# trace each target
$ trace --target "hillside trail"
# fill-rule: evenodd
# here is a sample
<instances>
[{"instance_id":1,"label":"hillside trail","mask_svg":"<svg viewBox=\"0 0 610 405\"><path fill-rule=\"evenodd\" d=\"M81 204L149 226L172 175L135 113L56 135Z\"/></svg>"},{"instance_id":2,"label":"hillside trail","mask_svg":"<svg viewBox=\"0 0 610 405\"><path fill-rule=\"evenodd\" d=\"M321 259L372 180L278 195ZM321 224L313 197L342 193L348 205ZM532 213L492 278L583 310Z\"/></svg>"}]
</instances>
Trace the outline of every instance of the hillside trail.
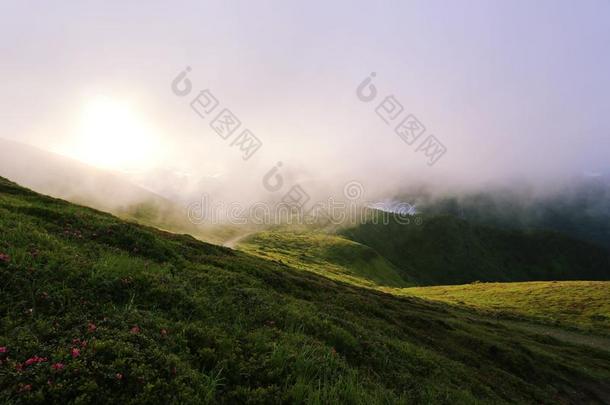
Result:
<instances>
[{"instance_id":1,"label":"hillside trail","mask_svg":"<svg viewBox=\"0 0 610 405\"><path fill-rule=\"evenodd\" d=\"M610 337L608 337L597 335L592 335L576 331L564 329L560 327L534 323L526 321L506 320L497 320L497 322L506 326L512 329L516 328L526 332L551 337L563 342L578 345L582 345L601 350L610 352Z\"/></svg>"},{"instance_id":2,"label":"hillside trail","mask_svg":"<svg viewBox=\"0 0 610 405\"><path fill-rule=\"evenodd\" d=\"M234 249L238 243L247 237L257 232L252 231L254 232L248 232L244 234L241 234L228 240L224 242L223 241L223 246L229 248Z\"/></svg>"}]
</instances>

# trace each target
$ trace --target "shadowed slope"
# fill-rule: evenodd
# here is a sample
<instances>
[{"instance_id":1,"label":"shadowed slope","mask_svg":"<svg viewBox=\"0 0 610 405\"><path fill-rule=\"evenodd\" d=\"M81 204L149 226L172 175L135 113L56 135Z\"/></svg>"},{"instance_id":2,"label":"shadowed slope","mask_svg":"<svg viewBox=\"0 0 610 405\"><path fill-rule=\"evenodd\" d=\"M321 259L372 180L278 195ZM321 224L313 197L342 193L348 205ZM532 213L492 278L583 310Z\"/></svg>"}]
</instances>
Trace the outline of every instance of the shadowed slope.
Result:
<instances>
[{"instance_id":1,"label":"shadowed slope","mask_svg":"<svg viewBox=\"0 0 610 405\"><path fill-rule=\"evenodd\" d=\"M557 232L508 230L471 223L452 216L423 216L423 223L419 225L412 224L404 225L391 220L388 224L368 222L342 231L343 236L371 247L389 260L407 276L422 284L461 284L476 281L596 280L610 280L610 256L603 248L571 238Z\"/></svg>"}]
</instances>

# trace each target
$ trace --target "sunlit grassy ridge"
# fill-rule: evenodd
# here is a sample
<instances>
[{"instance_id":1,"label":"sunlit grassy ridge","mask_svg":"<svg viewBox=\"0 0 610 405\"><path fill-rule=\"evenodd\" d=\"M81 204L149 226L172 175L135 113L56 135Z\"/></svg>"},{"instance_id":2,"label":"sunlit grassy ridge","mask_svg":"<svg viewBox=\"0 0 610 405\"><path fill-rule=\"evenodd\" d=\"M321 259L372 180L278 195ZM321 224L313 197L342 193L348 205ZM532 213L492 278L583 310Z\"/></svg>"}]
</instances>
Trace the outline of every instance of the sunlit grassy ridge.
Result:
<instances>
[{"instance_id":1,"label":"sunlit grassy ridge","mask_svg":"<svg viewBox=\"0 0 610 405\"><path fill-rule=\"evenodd\" d=\"M353 403L602 403L610 391L610 353L569 344L511 329L445 304L392 295L335 281L290 266L123 221L109 215L35 194L0 178L0 403L23 403Z\"/></svg>"},{"instance_id":2,"label":"sunlit grassy ridge","mask_svg":"<svg viewBox=\"0 0 610 405\"><path fill-rule=\"evenodd\" d=\"M240 250L274 260L280 260L288 265L321 274L331 278L366 286L389 286L400 287L410 284L399 275L395 267L371 248L336 235L331 235L319 232L278 230L261 232L243 240L239 245Z\"/></svg>"},{"instance_id":3,"label":"sunlit grassy ridge","mask_svg":"<svg viewBox=\"0 0 610 405\"><path fill-rule=\"evenodd\" d=\"M400 288L405 285L394 267L369 248L360 244L354 244L342 237L309 231L291 231L284 229L255 233L238 245L239 249L274 260L278 260L295 267L354 284L374 288L400 296L415 296L460 305L466 305L477 310L489 311L494 317L501 316L508 319L521 319L572 328L596 334L610 334L610 282L582 281L519 282L503 283L476 283L461 285ZM395 279L399 282L387 282ZM369 261L362 261L363 256ZM383 263L382 267L374 264Z\"/></svg>"},{"instance_id":4,"label":"sunlit grassy ridge","mask_svg":"<svg viewBox=\"0 0 610 405\"><path fill-rule=\"evenodd\" d=\"M598 333L610 334L610 282L580 281L565 281L559 282L497 283L479 283L455 286L436 286L404 289L403 293L456 304L463 304L484 310L489 310L502 315L515 316L520 316L561 325L575 327Z\"/></svg>"}]
</instances>

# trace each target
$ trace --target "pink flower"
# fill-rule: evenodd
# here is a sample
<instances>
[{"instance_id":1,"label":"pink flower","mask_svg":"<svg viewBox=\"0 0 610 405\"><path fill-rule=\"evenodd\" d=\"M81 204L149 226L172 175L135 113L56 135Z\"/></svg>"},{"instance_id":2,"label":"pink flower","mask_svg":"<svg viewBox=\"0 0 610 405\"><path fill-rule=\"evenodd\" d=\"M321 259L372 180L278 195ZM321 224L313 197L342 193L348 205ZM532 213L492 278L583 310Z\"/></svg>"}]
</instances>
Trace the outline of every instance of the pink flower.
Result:
<instances>
[{"instance_id":1,"label":"pink flower","mask_svg":"<svg viewBox=\"0 0 610 405\"><path fill-rule=\"evenodd\" d=\"M134 334L138 334L142 331L141 330L137 325L133 327L132 327L130 331L130 333Z\"/></svg>"},{"instance_id":2,"label":"pink flower","mask_svg":"<svg viewBox=\"0 0 610 405\"><path fill-rule=\"evenodd\" d=\"M8 351L7 347L3 347L5 346L1 347L0 348L0 354L4 354L8 352Z\"/></svg>"},{"instance_id":3,"label":"pink flower","mask_svg":"<svg viewBox=\"0 0 610 405\"><path fill-rule=\"evenodd\" d=\"M80 350L77 348L72 348L71 352L71 356L74 358L76 358L80 356Z\"/></svg>"},{"instance_id":4,"label":"pink flower","mask_svg":"<svg viewBox=\"0 0 610 405\"><path fill-rule=\"evenodd\" d=\"M60 370L64 369L65 365L61 363L56 363L52 365L52 369L56 371L60 371Z\"/></svg>"},{"instance_id":5,"label":"pink flower","mask_svg":"<svg viewBox=\"0 0 610 405\"><path fill-rule=\"evenodd\" d=\"M35 357L30 358L24 362L25 367L26 366L29 366L33 364L37 364L43 362L45 362L49 359L37 356L33 356Z\"/></svg>"},{"instance_id":6,"label":"pink flower","mask_svg":"<svg viewBox=\"0 0 610 405\"><path fill-rule=\"evenodd\" d=\"M123 374L121 373L117 373L116 372L115 377L118 380L122 380L123 378Z\"/></svg>"},{"instance_id":7,"label":"pink flower","mask_svg":"<svg viewBox=\"0 0 610 405\"><path fill-rule=\"evenodd\" d=\"M97 328L95 324L91 323L89 323L88 326L88 331L89 333L93 333L95 332Z\"/></svg>"},{"instance_id":8,"label":"pink flower","mask_svg":"<svg viewBox=\"0 0 610 405\"><path fill-rule=\"evenodd\" d=\"M166 329L162 329L161 328L160 333L162 337L166 337L168 335L168 331Z\"/></svg>"},{"instance_id":9,"label":"pink flower","mask_svg":"<svg viewBox=\"0 0 610 405\"><path fill-rule=\"evenodd\" d=\"M0 253L0 262L8 263L10 260L10 256L8 254Z\"/></svg>"}]
</instances>

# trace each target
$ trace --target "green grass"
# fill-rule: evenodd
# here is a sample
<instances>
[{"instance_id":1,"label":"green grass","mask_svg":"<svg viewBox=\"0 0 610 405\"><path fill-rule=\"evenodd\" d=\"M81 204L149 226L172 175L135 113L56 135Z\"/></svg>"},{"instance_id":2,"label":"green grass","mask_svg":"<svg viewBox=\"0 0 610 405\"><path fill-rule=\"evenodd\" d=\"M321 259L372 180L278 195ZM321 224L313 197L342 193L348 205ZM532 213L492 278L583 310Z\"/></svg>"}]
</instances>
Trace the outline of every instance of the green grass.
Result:
<instances>
[{"instance_id":1,"label":"green grass","mask_svg":"<svg viewBox=\"0 0 610 405\"><path fill-rule=\"evenodd\" d=\"M292 267L314 272L341 281L345 281L353 284L371 287L382 286L403 287L409 284L398 273L395 267L371 248L344 238L319 232L303 231L276 230L257 233L243 240L238 246L240 250L266 258L285 263Z\"/></svg>"},{"instance_id":2,"label":"green grass","mask_svg":"<svg viewBox=\"0 0 610 405\"><path fill-rule=\"evenodd\" d=\"M238 245L239 249L271 260L280 261L294 267L360 286L364 286L400 296L415 296L460 305L465 305L478 311L485 311L495 316L519 319L577 329L587 333L610 335L610 282L588 281L513 282L507 283L474 283L462 285L403 288L407 283L399 276L395 268L372 249L337 236L311 231L291 231L284 229L256 233Z\"/></svg>"},{"instance_id":3,"label":"green grass","mask_svg":"<svg viewBox=\"0 0 610 405\"><path fill-rule=\"evenodd\" d=\"M610 393L610 352L563 343L550 338L512 329L464 309L411 297L401 297L333 280L280 263L197 241L193 238L125 222L104 213L38 195L0 178L0 348L0 403L23 404L48 403L310 403L314 404L463 403L602 403Z\"/></svg>"},{"instance_id":4,"label":"green grass","mask_svg":"<svg viewBox=\"0 0 610 405\"><path fill-rule=\"evenodd\" d=\"M597 333L610 334L610 282L582 281L565 281L561 282L490 283L478 283L454 286L437 286L403 289L401 293L455 304L466 305L479 309L509 316L519 316L559 325L573 327Z\"/></svg>"}]
</instances>

